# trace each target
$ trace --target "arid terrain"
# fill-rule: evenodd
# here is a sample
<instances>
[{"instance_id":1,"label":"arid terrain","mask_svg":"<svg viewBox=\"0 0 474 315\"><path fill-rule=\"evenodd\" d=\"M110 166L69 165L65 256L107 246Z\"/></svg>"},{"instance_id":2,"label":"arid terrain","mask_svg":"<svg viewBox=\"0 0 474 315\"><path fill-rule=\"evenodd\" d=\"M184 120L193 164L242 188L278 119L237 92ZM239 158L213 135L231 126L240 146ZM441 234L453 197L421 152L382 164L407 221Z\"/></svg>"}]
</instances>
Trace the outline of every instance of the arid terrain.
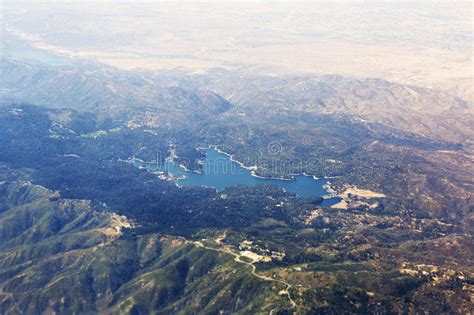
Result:
<instances>
[{"instance_id":1,"label":"arid terrain","mask_svg":"<svg viewBox=\"0 0 474 315\"><path fill-rule=\"evenodd\" d=\"M0 108L0 314L464 314L474 314L474 132L472 3L423 2L417 3L235 3L87 2L7 1L1 3Z\"/></svg>"},{"instance_id":2,"label":"arid terrain","mask_svg":"<svg viewBox=\"0 0 474 315\"><path fill-rule=\"evenodd\" d=\"M360 78L383 78L391 81L445 90L463 98L473 104L473 89L472 2L459 2L454 6L448 2L424 3L407 3L402 6L388 3L369 6L348 2L344 6L328 3L313 4L309 2L296 5L281 3L235 3L231 5L212 3L163 3L158 7L152 3L59 3L52 8L46 4L39 2L24 8L21 3L7 6L3 16L4 36L11 34L25 40L34 46L71 56L91 58L122 69L165 69L182 68L195 71L205 71L217 67L233 70L248 69L258 74L336 74Z\"/></svg>"}]
</instances>

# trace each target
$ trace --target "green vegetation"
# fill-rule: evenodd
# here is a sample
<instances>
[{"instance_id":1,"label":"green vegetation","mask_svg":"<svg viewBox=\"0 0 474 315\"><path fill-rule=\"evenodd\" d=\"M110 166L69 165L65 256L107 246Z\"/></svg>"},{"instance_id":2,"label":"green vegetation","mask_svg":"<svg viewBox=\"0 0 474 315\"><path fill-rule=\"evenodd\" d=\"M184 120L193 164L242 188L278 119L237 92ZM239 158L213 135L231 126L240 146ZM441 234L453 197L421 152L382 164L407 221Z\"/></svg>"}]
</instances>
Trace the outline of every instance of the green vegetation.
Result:
<instances>
[{"instance_id":1,"label":"green vegetation","mask_svg":"<svg viewBox=\"0 0 474 315\"><path fill-rule=\"evenodd\" d=\"M468 287L472 285L472 253L464 251L473 246L473 238L463 233L471 224L461 221L468 216L468 201L459 194L458 186L435 207L424 207L408 190L417 187L436 200L444 192L434 176L439 173L423 154L453 147L450 143L431 141L389 129L367 128L344 117L290 114L283 120L275 118L273 130L268 122L222 120L205 129L203 120L182 127L126 128L116 121L103 121L91 114L16 104L0 110L0 313L25 312L88 313L92 312L212 314L225 313L290 313L296 310L302 313L351 313L415 311L463 312L469 309ZM200 187L180 188L126 162L131 157L147 160L162 160L168 156L170 143L174 144L178 156L191 164L203 156L195 147L215 143L249 165L258 164L260 174L284 175L304 171L320 175L345 175L330 181L339 186L347 182L376 189L387 195L377 207L362 206L345 210L322 207L319 199L300 199L274 186L232 187L223 192L225 199L213 190ZM259 164L260 158L268 155L267 144L273 138L280 139L283 150L275 158L279 160L299 158L306 163L281 170ZM226 248L235 253L245 249L272 261L253 263L249 257L236 262L233 255L196 246L202 239L212 249ZM312 123L323 129L311 145L303 145L299 136L311 128ZM447 181L459 184L459 178L454 169L442 169ZM254 264L258 275L290 283L287 296L283 283L265 280L254 275L249 265ZM232 130L243 130L246 141L242 144L233 137ZM446 216L446 208L456 204L456 210ZM376 140L383 145L366 150ZM288 295L296 301L295 309L291 306ZM334 157L343 163L326 162ZM424 181L414 182L423 173ZM18 109L12 117L12 106Z\"/></svg>"}]
</instances>

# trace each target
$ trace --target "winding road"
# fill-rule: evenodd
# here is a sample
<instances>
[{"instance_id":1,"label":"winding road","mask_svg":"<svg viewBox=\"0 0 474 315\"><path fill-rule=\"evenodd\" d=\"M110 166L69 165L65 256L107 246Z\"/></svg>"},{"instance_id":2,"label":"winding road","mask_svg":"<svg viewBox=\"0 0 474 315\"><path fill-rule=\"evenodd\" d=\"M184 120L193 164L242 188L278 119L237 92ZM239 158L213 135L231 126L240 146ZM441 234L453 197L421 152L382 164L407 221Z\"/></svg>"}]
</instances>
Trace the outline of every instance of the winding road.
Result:
<instances>
[{"instance_id":1,"label":"winding road","mask_svg":"<svg viewBox=\"0 0 474 315\"><path fill-rule=\"evenodd\" d=\"M287 296L292 308L297 308L297 304L293 299L289 291L291 289L292 285L285 281L262 275L261 275L256 272L256 266L252 263L241 260L241 255L227 249L217 248L210 247L205 245L199 241L192 241L186 240L187 243L190 243L197 247L228 254L234 256L234 261L250 266L252 275L265 281L275 282L280 283L287 287L279 293L281 293ZM273 309L269 314L273 314Z\"/></svg>"}]
</instances>

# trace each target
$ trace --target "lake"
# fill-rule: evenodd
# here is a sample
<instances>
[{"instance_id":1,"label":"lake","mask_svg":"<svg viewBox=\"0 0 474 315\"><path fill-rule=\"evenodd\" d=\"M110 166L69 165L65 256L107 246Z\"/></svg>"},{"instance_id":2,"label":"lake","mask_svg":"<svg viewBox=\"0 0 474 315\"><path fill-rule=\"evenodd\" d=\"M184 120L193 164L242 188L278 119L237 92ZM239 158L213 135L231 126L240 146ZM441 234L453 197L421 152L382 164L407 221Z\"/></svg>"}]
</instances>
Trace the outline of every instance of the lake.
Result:
<instances>
[{"instance_id":1,"label":"lake","mask_svg":"<svg viewBox=\"0 0 474 315\"><path fill-rule=\"evenodd\" d=\"M140 162L135 160L133 164L138 167L146 167L150 172L163 171L176 178L175 181L179 186L202 186L215 188L217 191L221 191L228 187L239 185L248 185L252 186L262 184L274 184L289 192L295 193L298 197L304 197L325 196L329 194L326 190L327 179L316 179L312 176L300 175L296 175L293 179L289 180L270 178L262 178L254 176L251 170L240 165L239 163L232 161L230 157L224 153L220 152L214 147L211 147L206 150L206 157L203 163L203 169L202 173L191 172L185 170L174 163L173 159L167 159L165 163L161 164ZM338 198L328 198L323 201L323 205L328 206L335 204L341 200Z\"/></svg>"}]
</instances>

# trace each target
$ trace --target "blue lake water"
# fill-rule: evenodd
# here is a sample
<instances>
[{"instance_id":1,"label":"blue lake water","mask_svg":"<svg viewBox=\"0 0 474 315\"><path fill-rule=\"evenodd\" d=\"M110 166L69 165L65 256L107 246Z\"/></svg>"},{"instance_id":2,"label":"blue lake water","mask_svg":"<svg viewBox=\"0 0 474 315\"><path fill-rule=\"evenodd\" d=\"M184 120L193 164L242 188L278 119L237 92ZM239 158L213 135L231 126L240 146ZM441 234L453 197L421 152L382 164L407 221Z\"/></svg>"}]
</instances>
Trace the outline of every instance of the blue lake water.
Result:
<instances>
[{"instance_id":1,"label":"blue lake water","mask_svg":"<svg viewBox=\"0 0 474 315\"><path fill-rule=\"evenodd\" d=\"M190 172L185 170L177 165L169 159L163 164L143 163L136 160L133 164L138 167L145 165L150 172L163 171L176 178L176 183L180 186L203 186L215 188L216 190L221 191L228 187L239 185L248 185L252 186L262 184L274 184L284 189L285 191L294 193L300 197L326 196L328 193L324 187L327 183L327 179L316 179L311 176L301 175L297 175L291 180L287 180L271 178L260 178L252 175L252 171L231 160L229 156L220 152L215 147L206 149L206 157L203 163L203 169L202 173ZM329 206L340 201L340 198L328 198L323 201L323 205Z\"/></svg>"}]
</instances>

